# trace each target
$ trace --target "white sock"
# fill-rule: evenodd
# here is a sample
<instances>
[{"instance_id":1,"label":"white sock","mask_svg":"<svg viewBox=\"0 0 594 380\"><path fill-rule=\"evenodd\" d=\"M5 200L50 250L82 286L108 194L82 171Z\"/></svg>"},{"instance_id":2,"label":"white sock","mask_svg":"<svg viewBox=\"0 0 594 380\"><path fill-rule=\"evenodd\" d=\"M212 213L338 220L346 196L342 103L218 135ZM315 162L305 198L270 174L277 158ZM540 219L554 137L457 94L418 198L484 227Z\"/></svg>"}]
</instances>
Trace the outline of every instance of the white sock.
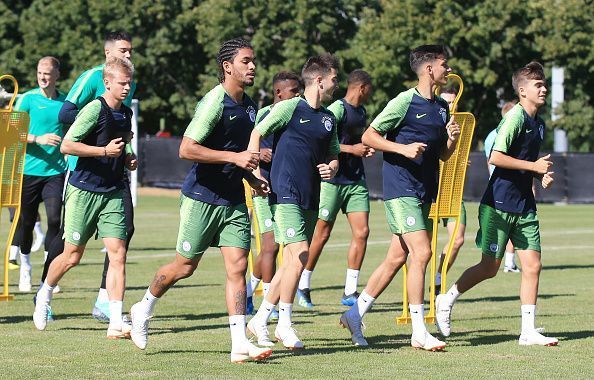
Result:
<instances>
[{"instance_id":1,"label":"white sock","mask_svg":"<svg viewBox=\"0 0 594 380\"><path fill-rule=\"evenodd\" d=\"M272 311L276 305L273 304L268 301L264 298L256 314L253 318L256 319L262 323L266 324L270 315L271 315Z\"/></svg>"},{"instance_id":2,"label":"white sock","mask_svg":"<svg viewBox=\"0 0 594 380\"><path fill-rule=\"evenodd\" d=\"M48 251L44 251L44 264L47 260L48 254Z\"/></svg>"},{"instance_id":3,"label":"white sock","mask_svg":"<svg viewBox=\"0 0 594 380\"><path fill-rule=\"evenodd\" d=\"M252 297L254 292L257 288L259 284L261 279L257 278L252 273L250 276L250 280L247 282L246 287L247 297Z\"/></svg>"},{"instance_id":4,"label":"white sock","mask_svg":"<svg viewBox=\"0 0 594 380\"><path fill-rule=\"evenodd\" d=\"M39 235L43 235L43 232L41 226L41 222L39 221L37 221L34 226L34 230L35 234Z\"/></svg>"},{"instance_id":5,"label":"white sock","mask_svg":"<svg viewBox=\"0 0 594 380\"><path fill-rule=\"evenodd\" d=\"M262 285L264 298L268 293L270 288L270 283L263 282Z\"/></svg>"},{"instance_id":6,"label":"white sock","mask_svg":"<svg viewBox=\"0 0 594 380\"><path fill-rule=\"evenodd\" d=\"M153 315L155 306L159 298L152 295L150 291L150 286L145 293L142 300L141 299L140 305L141 303L144 307L145 314L149 315Z\"/></svg>"},{"instance_id":7,"label":"white sock","mask_svg":"<svg viewBox=\"0 0 594 380\"><path fill-rule=\"evenodd\" d=\"M346 274L344 293L347 296L352 294L357 291L358 279L359 274L360 270L351 269L347 269Z\"/></svg>"},{"instance_id":8,"label":"white sock","mask_svg":"<svg viewBox=\"0 0 594 380\"><path fill-rule=\"evenodd\" d=\"M229 317L229 323L231 336L232 348L232 352L241 351L245 342L247 341L246 330L246 315L234 315Z\"/></svg>"},{"instance_id":9,"label":"white sock","mask_svg":"<svg viewBox=\"0 0 594 380\"><path fill-rule=\"evenodd\" d=\"M411 317L412 325L413 335L424 335L427 331L424 320L424 304L415 305L409 304L409 308Z\"/></svg>"},{"instance_id":10,"label":"white sock","mask_svg":"<svg viewBox=\"0 0 594 380\"><path fill-rule=\"evenodd\" d=\"M16 260L19 253L19 246L10 245L10 251L9 260Z\"/></svg>"},{"instance_id":11,"label":"white sock","mask_svg":"<svg viewBox=\"0 0 594 380\"><path fill-rule=\"evenodd\" d=\"M505 267L514 267L515 265L515 260L514 262L515 254L514 252L505 252Z\"/></svg>"},{"instance_id":12,"label":"white sock","mask_svg":"<svg viewBox=\"0 0 594 380\"><path fill-rule=\"evenodd\" d=\"M304 269L302 273L299 281L298 288L301 290L305 289L309 289L311 288L310 284L311 280L311 276L313 272L306 269Z\"/></svg>"},{"instance_id":13,"label":"white sock","mask_svg":"<svg viewBox=\"0 0 594 380\"><path fill-rule=\"evenodd\" d=\"M31 255L27 254L20 253L20 256L21 268L25 267L23 268L30 270L31 268L30 260L30 256Z\"/></svg>"},{"instance_id":14,"label":"white sock","mask_svg":"<svg viewBox=\"0 0 594 380\"><path fill-rule=\"evenodd\" d=\"M535 331L535 315L536 305L521 305L522 326L521 333L529 333Z\"/></svg>"},{"instance_id":15,"label":"white sock","mask_svg":"<svg viewBox=\"0 0 594 380\"><path fill-rule=\"evenodd\" d=\"M353 305L349 311L358 313L361 318L363 317L375 301L375 297L370 296L364 289L358 298L357 302Z\"/></svg>"},{"instance_id":16,"label":"white sock","mask_svg":"<svg viewBox=\"0 0 594 380\"><path fill-rule=\"evenodd\" d=\"M110 318L109 323L109 328L117 329L121 329L122 325L122 317L123 301L119 300L110 300L109 303Z\"/></svg>"},{"instance_id":17,"label":"white sock","mask_svg":"<svg viewBox=\"0 0 594 380\"><path fill-rule=\"evenodd\" d=\"M292 308L293 304L289 303L279 302L278 307L279 305L279 313L278 326L291 326L292 322L291 320L292 312Z\"/></svg>"},{"instance_id":18,"label":"white sock","mask_svg":"<svg viewBox=\"0 0 594 380\"><path fill-rule=\"evenodd\" d=\"M439 272L436 273L435 282L436 286L442 285L441 284L441 273Z\"/></svg>"},{"instance_id":19,"label":"white sock","mask_svg":"<svg viewBox=\"0 0 594 380\"><path fill-rule=\"evenodd\" d=\"M97 300L98 303L102 303L109 302L109 299L108 294L106 289L100 288L98 293Z\"/></svg>"},{"instance_id":20,"label":"white sock","mask_svg":"<svg viewBox=\"0 0 594 380\"><path fill-rule=\"evenodd\" d=\"M446 301L450 307L452 307L461 294L458 290L457 286L455 283L448 291L446 294Z\"/></svg>"},{"instance_id":21,"label":"white sock","mask_svg":"<svg viewBox=\"0 0 594 380\"><path fill-rule=\"evenodd\" d=\"M40 287L37 293L36 299L36 303L42 304L44 303L49 304L51 301L53 295L53 291L54 287L49 285L46 280Z\"/></svg>"}]
</instances>

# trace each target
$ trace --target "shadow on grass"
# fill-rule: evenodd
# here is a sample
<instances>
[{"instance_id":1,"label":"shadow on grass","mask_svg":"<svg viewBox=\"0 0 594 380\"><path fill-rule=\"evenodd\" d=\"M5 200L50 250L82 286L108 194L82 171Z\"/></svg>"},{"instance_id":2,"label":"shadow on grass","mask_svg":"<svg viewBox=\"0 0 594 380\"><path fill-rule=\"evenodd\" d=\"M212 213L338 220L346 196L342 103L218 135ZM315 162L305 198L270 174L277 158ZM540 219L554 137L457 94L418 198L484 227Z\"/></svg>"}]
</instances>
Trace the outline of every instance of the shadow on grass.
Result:
<instances>
[{"instance_id":1,"label":"shadow on grass","mask_svg":"<svg viewBox=\"0 0 594 380\"><path fill-rule=\"evenodd\" d=\"M32 312L31 315L24 315L12 316L0 317L0 324L4 324L21 323L26 322L28 323L33 321L32 316ZM86 314L61 314L55 318L61 320L70 319L74 319L83 318L88 319L90 315Z\"/></svg>"},{"instance_id":2,"label":"shadow on grass","mask_svg":"<svg viewBox=\"0 0 594 380\"><path fill-rule=\"evenodd\" d=\"M570 264L568 265L552 265L548 266L546 265L541 268L544 270L557 270L576 269L583 269L594 268L594 264L579 265L577 264Z\"/></svg>"},{"instance_id":3,"label":"shadow on grass","mask_svg":"<svg viewBox=\"0 0 594 380\"><path fill-rule=\"evenodd\" d=\"M565 332L561 332L557 333L555 332L547 333L547 335L558 338L562 341L566 341L577 340L583 339L594 338L594 331L590 330L585 330L583 331Z\"/></svg>"},{"instance_id":4,"label":"shadow on grass","mask_svg":"<svg viewBox=\"0 0 594 380\"><path fill-rule=\"evenodd\" d=\"M462 303L485 302L496 302L515 301L519 301L519 295L515 296L498 296L475 298L461 298L456 301L458 303ZM560 297L568 297L575 296L575 293L571 294L568 293L564 294L539 294L538 297L540 299L548 299Z\"/></svg>"},{"instance_id":5,"label":"shadow on grass","mask_svg":"<svg viewBox=\"0 0 594 380\"><path fill-rule=\"evenodd\" d=\"M191 288L212 287L220 287L225 285L211 283L213 284L175 284L171 289L171 290L187 288ZM146 290L149 284L145 285L147 286L128 286L126 287L126 291ZM96 291L96 287L94 290Z\"/></svg>"}]
</instances>

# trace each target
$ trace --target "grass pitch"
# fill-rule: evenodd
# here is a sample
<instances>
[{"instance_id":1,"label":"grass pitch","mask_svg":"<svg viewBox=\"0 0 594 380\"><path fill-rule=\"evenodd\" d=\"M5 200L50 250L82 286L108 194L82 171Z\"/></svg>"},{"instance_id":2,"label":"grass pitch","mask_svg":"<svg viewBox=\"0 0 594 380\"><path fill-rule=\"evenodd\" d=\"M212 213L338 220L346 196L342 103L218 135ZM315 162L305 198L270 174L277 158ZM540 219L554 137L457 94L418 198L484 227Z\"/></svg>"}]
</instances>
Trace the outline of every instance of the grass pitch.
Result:
<instances>
[{"instance_id":1,"label":"grass pitch","mask_svg":"<svg viewBox=\"0 0 594 380\"><path fill-rule=\"evenodd\" d=\"M369 349L352 347L348 332L338 325L339 316L346 309L340 304L346 267L346 253L350 231L344 217L339 216L333 234L312 278L314 312L295 306L294 325L307 348L297 355L277 345L269 361L259 364L232 365L229 361L230 338L224 299L224 267L218 251L212 249L207 252L194 276L177 284L160 300L150 327L149 345L144 353L128 341L110 341L105 338L106 325L93 320L90 315L100 281L103 259L98 242L91 242L80 266L68 273L60 284L63 290L52 303L57 319L43 332L36 331L32 322L32 294L17 294L13 302L0 303L0 351L2 355L0 378L155 378L389 378L583 378L594 378L594 304L591 300L594 262L594 205L539 205L544 259L536 326L546 327L546 334L560 338L559 347L520 347L517 342L520 326L518 291L521 275L500 273L496 278L482 284L461 297L453 312L453 330L446 353L418 352L409 346L410 326L395 325L395 318L402 310L402 278L399 274L365 317ZM129 254L125 310L140 299L158 267L173 258L179 218L177 197L144 196L140 198L136 213L136 231ZM371 235L360 279L360 291L371 273L384 257L390 238L382 203L373 201L370 221ZM479 252L474 246L477 223L477 204L467 204L468 216L467 241L448 277L450 283L479 259ZM41 276L42 253L32 256L34 282ZM10 272L11 290L17 292L18 272ZM2 236L6 236L7 216L2 214ZM445 236L440 234L440 247L445 243Z\"/></svg>"}]
</instances>

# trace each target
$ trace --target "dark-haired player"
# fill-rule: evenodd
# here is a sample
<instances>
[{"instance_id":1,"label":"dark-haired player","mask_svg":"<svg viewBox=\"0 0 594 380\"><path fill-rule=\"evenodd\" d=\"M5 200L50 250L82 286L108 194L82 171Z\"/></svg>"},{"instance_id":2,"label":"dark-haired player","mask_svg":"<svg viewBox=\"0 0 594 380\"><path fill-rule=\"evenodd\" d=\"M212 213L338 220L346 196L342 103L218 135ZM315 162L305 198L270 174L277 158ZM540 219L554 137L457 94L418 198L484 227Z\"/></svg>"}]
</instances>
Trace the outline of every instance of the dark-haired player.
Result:
<instances>
[{"instance_id":1,"label":"dark-haired player","mask_svg":"<svg viewBox=\"0 0 594 380\"><path fill-rule=\"evenodd\" d=\"M261 280L264 296L268 293L271 281L274 275L276 266L276 259L280 245L275 242L273 216L267 196L253 196L253 202L261 238L261 247L248 282L246 283L247 293L247 314L253 314L253 294ZM263 120L270 112L273 106L280 101L293 98L300 95L302 88L300 76L292 72L282 71L273 76L273 92L274 99L272 104L259 110L256 117L256 124ZM272 134L260 141L260 174L264 180L270 182L270 171L272 163L274 135ZM278 313L275 308L272 313L271 319L278 319Z\"/></svg>"},{"instance_id":2,"label":"dark-haired player","mask_svg":"<svg viewBox=\"0 0 594 380\"><path fill-rule=\"evenodd\" d=\"M267 191L266 183L255 178L250 172L258 165L257 154L247 151L249 139L256 118L256 105L245 93L245 88L253 85L256 71L254 52L249 42L241 38L225 41L221 46L217 57L220 84L208 92L197 105L194 116L185 133L179 151L180 157L195 162L182 187L179 230L175 257L172 262L159 268L152 282L141 301L131 307L132 331L132 340L139 349L146 349L148 334L148 323L153 314L156 303L177 281L191 276L196 269L203 254L209 246L219 247L224 260L226 272L226 297L232 345L231 352L231 361L261 360L270 356L272 352L269 348L260 348L250 343L246 336L246 290L245 277L251 237L249 221L242 179L246 178L252 187L260 191Z\"/></svg>"},{"instance_id":3,"label":"dark-haired player","mask_svg":"<svg viewBox=\"0 0 594 380\"><path fill-rule=\"evenodd\" d=\"M549 154L538 159L540 147L543 141L545 125L543 121L538 115L538 109L545 105L547 91L544 70L541 64L532 62L514 72L512 79L512 85L520 100L503 118L497 129L497 135L493 149L488 162L495 166L479 208L479 228L476 239L477 246L482 252L481 262L465 271L454 285L444 294L439 295L436 300L436 325L443 336L449 336L451 331L450 323L451 310L458 297L479 283L496 275L503 259L507 242L511 239L522 265L522 275L520 291L522 326L519 345L537 345L550 346L559 344L557 339L544 336L538 332L535 326L535 314L541 264L541 251L539 225L532 185L534 177L540 178L543 188L548 188L553 182L553 172L549 171L552 164Z\"/></svg>"},{"instance_id":4,"label":"dark-haired player","mask_svg":"<svg viewBox=\"0 0 594 380\"><path fill-rule=\"evenodd\" d=\"M292 307L300 275L307 261L309 248L317 217L321 179L328 180L334 176L338 168L337 156L340 150L336 134L336 124L334 116L322 106L322 102L329 101L338 85L337 79L338 61L330 54L310 57L302 69L302 77L305 86L303 98L294 98L277 103L266 118L253 131L250 140L249 149L259 150L261 137L266 137L274 133L275 153L270 175L271 192L269 198L274 214L276 241L284 245L283 252L283 264L273 277L270 289L255 315L248 324L248 330L257 337L259 345L273 345L269 338L267 327L267 320L278 302L279 314L278 324L275 330L275 337L288 349L300 349L304 347L292 326Z\"/></svg>"},{"instance_id":5,"label":"dark-haired player","mask_svg":"<svg viewBox=\"0 0 594 380\"><path fill-rule=\"evenodd\" d=\"M327 108L335 115L337 123L337 132L340 145L339 170L333 179L322 182L321 187L318 219L310 248L308 261L301 276L298 288L298 301L301 306L308 308L313 307L310 294L310 279L322 251L329 238L339 210L346 214L352 233L351 242L347 257L347 267L344 291L341 301L344 306L353 306L358 296L357 288L359 272L364 258L369 232L368 222L369 214L369 195L364 173L363 158L372 156L375 151L361 142L361 137L367 126L367 114L363 105L366 104L372 92L372 83L370 75L365 71L358 69L349 74L347 92L344 98L336 101Z\"/></svg>"},{"instance_id":6,"label":"dark-haired player","mask_svg":"<svg viewBox=\"0 0 594 380\"><path fill-rule=\"evenodd\" d=\"M447 63L447 55L442 45L423 45L410 52L410 66L418 77L417 86L401 93L387 105L371 124L364 134L362 140L366 145L383 152L383 188L386 212L392 234L392 240L385 259L373 273L367 285L353 306L341 316L340 323L351 332L354 345L367 346L361 330L361 319L378 296L384 291L400 268L408 261L407 286L412 325L411 346L432 351L444 349L445 344L434 337L427 331L424 320L424 303L423 299L426 267L432 255L430 242L432 224L429 219L430 208L437 195L439 172L439 159L447 160L455 149L460 131L458 124L449 118L448 103L433 94L437 85L444 86L447 82L447 75L451 70Z\"/></svg>"}]
</instances>

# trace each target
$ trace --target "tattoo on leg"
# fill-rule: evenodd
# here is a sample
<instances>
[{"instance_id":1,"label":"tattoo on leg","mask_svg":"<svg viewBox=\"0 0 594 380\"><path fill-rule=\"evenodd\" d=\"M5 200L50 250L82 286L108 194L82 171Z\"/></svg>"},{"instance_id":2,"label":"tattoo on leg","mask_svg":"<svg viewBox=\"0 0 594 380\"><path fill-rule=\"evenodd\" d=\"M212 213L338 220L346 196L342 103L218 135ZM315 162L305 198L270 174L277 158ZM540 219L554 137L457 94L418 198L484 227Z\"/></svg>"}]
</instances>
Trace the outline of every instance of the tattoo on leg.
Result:
<instances>
[{"instance_id":1,"label":"tattoo on leg","mask_svg":"<svg viewBox=\"0 0 594 380\"><path fill-rule=\"evenodd\" d=\"M242 290L235 293L235 313L238 315L245 315L246 311L246 300L247 294L245 290Z\"/></svg>"},{"instance_id":2,"label":"tattoo on leg","mask_svg":"<svg viewBox=\"0 0 594 380\"><path fill-rule=\"evenodd\" d=\"M169 287L169 285L163 284L163 281L167 280L165 275L155 275L155 277L153 281L153 284L154 288L160 292L162 292L166 291Z\"/></svg>"}]
</instances>

